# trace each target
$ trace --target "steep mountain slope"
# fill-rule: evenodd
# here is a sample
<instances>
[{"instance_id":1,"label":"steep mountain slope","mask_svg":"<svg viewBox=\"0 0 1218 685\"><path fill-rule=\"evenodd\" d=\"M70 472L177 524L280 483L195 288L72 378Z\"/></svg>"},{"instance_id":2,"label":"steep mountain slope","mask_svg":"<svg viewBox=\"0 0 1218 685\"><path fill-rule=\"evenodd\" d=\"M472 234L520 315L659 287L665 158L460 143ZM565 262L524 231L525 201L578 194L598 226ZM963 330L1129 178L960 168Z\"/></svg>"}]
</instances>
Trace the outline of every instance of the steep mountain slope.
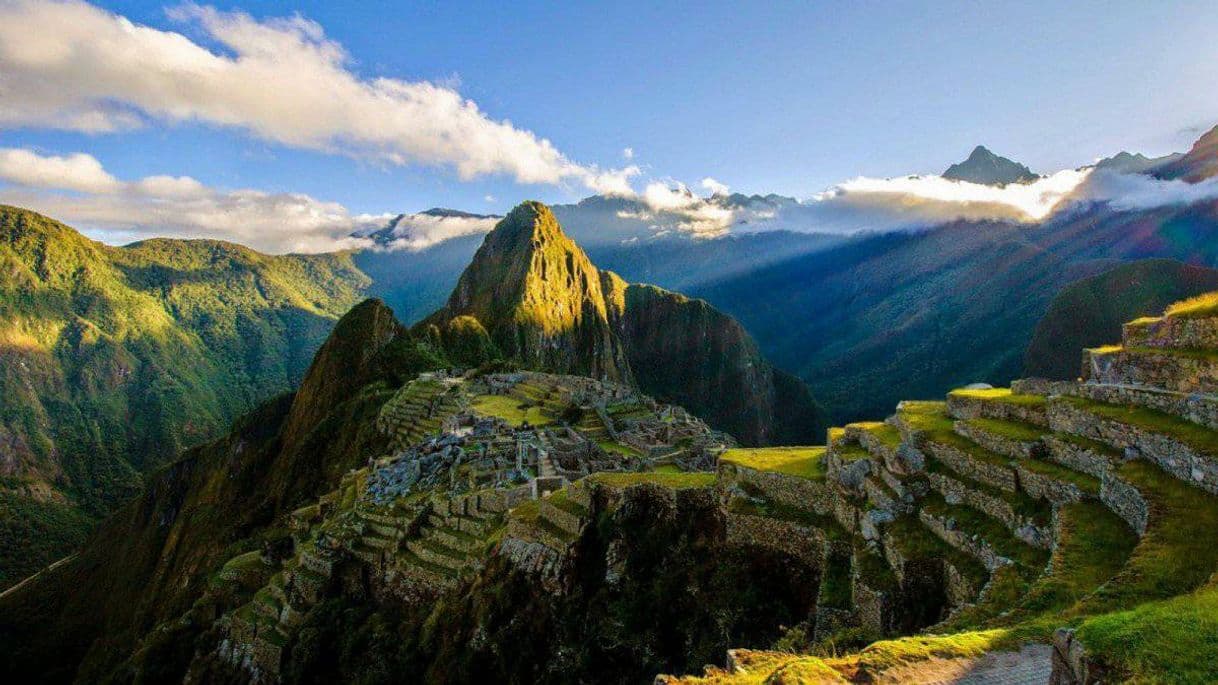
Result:
<instances>
[{"instance_id":1,"label":"steep mountain slope","mask_svg":"<svg viewBox=\"0 0 1218 685\"><path fill-rule=\"evenodd\" d=\"M152 240L117 249L89 241L66 226L26 210L0 206L0 479L6 516L0 517L0 588L60 555L77 541L87 522L137 491L140 473L226 429L233 418L298 382L315 348L368 282L346 254L270 257L239 246L209 241Z\"/></svg>"},{"instance_id":2,"label":"steep mountain slope","mask_svg":"<svg viewBox=\"0 0 1218 685\"><path fill-rule=\"evenodd\" d=\"M1156 177L1164 179L1179 179L1188 182L1197 182L1218 176L1218 126L1215 127L1198 139L1190 150L1182 156L1154 169L1153 173Z\"/></svg>"},{"instance_id":3,"label":"steep mountain slope","mask_svg":"<svg viewBox=\"0 0 1218 685\"><path fill-rule=\"evenodd\" d=\"M770 359L809 382L815 396L842 421L874 415L904 397L931 397L974 380L1001 384L1021 373L1023 351L1053 296L1068 284L1128 260L1163 257L1205 265L1218 265L1218 244L1212 239L1218 227L1218 202L1202 203L1121 213L1098 205L1032 226L989 222L952 224L918 234L896 234L871 237L690 291L740 320Z\"/></svg>"},{"instance_id":4,"label":"steep mountain slope","mask_svg":"<svg viewBox=\"0 0 1218 685\"><path fill-rule=\"evenodd\" d=\"M281 515L333 486L344 472L385 451L387 438L374 429L376 413L404 378L438 365L378 301L367 301L348 312L316 357L297 393L280 396L239 420L229 436L195 448L149 478L146 490L105 522L76 557L1 600L0 636L11 648L0 663L0 672L22 676L22 680L98 682L130 655L147 633L152 632L143 650L155 652L163 642L188 650L177 658L189 658L192 643L218 608L196 602L223 561L237 554L281 543L287 532L275 526ZM170 621L189 611L194 620ZM156 657L173 662L173 655L160 654Z\"/></svg>"},{"instance_id":5,"label":"steep mountain slope","mask_svg":"<svg viewBox=\"0 0 1218 685\"><path fill-rule=\"evenodd\" d=\"M446 306L420 323L415 330L434 339L473 338L462 345L491 349L528 367L635 383L649 394L666 401L679 401L690 411L751 445L806 439L821 428L815 407L802 384L770 366L740 324L704 303L651 286L628 284L612 272L600 271L564 232L546 205L530 202L518 206L490 233L457 284Z\"/></svg>"},{"instance_id":6,"label":"steep mountain slope","mask_svg":"<svg viewBox=\"0 0 1218 685\"><path fill-rule=\"evenodd\" d=\"M942 174L944 178L988 185L1003 185L1011 183L1021 183L1035 180L1039 177L1027 167L1004 157L999 156L979 144L965 161L950 165Z\"/></svg>"},{"instance_id":7,"label":"steep mountain slope","mask_svg":"<svg viewBox=\"0 0 1218 685\"><path fill-rule=\"evenodd\" d=\"M1065 380L1076 378L1079 368L1079 350L1097 347L1120 337L1122 323L1161 312L1171 303L1218 289L1218 270L1162 259L1152 259L1132 262L1068 285L1053 299L1044 316L1037 324L1024 358L1024 375Z\"/></svg>"}]
</instances>

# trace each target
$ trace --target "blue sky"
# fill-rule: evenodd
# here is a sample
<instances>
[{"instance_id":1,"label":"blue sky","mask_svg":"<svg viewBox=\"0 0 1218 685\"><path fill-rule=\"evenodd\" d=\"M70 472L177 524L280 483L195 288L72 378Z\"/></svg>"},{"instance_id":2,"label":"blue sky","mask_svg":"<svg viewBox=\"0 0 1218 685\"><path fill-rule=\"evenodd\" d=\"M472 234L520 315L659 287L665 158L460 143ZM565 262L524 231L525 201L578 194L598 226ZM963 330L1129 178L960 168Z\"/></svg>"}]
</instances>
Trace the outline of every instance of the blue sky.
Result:
<instances>
[{"instance_id":1,"label":"blue sky","mask_svg":"<svg viewBox=\"0 0 1218 685\"><path fill-rule=\"evenodd\" d=\"M773 192L806 197L848 177L938 172L980 143L1047 173L1124 149L1158 154L1181 149L1218 121L1218 2L1023 2L690 4L621 2L601 7L586 3L221 2L212 8L249 13L258 22L297 15L313 21L350 56L345 67L360 79L387 77L409 82L430 81L454 88L492 121L505 121L548 141L569 161L607 169L639 164L636 187L656 178L695 184L707 175L743 192ZM389 162L336 149L325 152L265 139L243 127L149 116L136 128L105 133L48 130L34 121L0 124L0 146L54 155L87 152L119 179L185 174L211 187L304 193L360 213L411 211L435 205L501 212L527 196L560 203L592 194L581 183L522 183L495 171L463 179L446 163ZM153 28L179 33L219 55L232 54L194 20L168 16L163 2L101 2L96 6Z\"/></svg>"}]
</instances>

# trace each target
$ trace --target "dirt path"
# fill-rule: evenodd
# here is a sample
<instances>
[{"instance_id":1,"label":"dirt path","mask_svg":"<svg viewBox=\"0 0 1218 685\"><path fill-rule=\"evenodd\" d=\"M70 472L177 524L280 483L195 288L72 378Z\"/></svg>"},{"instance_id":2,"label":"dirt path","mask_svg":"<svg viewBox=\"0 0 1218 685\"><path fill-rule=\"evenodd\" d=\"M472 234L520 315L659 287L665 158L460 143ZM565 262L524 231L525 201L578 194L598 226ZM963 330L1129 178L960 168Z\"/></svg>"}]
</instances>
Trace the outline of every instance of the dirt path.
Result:
<instances>
[{"instance_id":1,"label":"dirt path","mask_svg":"<svg viewBox=\"0 0 1218 685\"><path fill-rule=\"evenodd\" d=\"M935 659L890 669L881 674L874 682L881 685L1047 685L1051 671L1051 646L1039 644L1026 645L1017 652L992 652L976 658L944 659Z\"/></svg>"},{"instance_id":2,"label":"dirt path","mask_svg":"<svg viewBox=\"0 0 1218 685\"><path fill-rule=\"evenodd\" d=\"M27 577L15 585L7 589L0 593L0 599L1 599L32 581L44 573L48 572L73 559L77 555L73 554L56 561L39 571Z\"/></svg>"}]
</instances>

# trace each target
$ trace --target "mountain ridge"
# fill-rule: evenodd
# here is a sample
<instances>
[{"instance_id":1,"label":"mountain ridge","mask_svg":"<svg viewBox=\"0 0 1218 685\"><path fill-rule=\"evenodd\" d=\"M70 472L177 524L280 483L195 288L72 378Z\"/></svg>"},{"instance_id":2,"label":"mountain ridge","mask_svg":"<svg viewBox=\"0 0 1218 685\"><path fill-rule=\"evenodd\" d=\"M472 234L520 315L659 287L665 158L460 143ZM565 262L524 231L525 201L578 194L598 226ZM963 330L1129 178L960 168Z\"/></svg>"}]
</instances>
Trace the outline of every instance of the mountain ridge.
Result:
<instances>
[{"instance_id":1,"label":"mountain ridge","mask_svg":"<svg viewBox=\"0 0 1218 685\"><path fill-rule=\"evenodd\" d=\"M1007 158L997 155L981 144L973 149L968 158L947 168L941 175L944 178L988 185L1004 185L1012 183L1024 183L1036 180L1039 176L1025 166Z\"/></svg>"}]
</instances>

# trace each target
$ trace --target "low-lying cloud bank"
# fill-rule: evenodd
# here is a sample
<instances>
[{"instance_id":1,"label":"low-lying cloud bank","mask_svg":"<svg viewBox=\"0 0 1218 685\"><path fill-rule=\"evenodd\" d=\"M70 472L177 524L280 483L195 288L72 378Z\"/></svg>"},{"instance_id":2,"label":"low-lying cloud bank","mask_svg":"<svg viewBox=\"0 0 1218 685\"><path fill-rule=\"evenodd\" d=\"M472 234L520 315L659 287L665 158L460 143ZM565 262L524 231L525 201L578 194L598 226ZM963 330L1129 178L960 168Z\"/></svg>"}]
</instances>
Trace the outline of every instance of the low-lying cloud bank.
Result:
<instances>
[{"instance_id":1,"label":"low-lying cloud bank","mask_svg":"<svg viewBox=\"0 0 1218 685\"><path fill-rule=\"evenodd\" d=\"M4 0L0 10L0 127L28 126L98 133L141 127L150 121L173 123L198 122L240 130L277 144L393 164L419 164L450 167L464 180L491 174L506 175L521 183L578 184L598 193L628 193L639 168L604 169L570 160L549 141L506 120L493 119L451 87L427 81L409 81L385 77L365 78L352 71L345 47L327 38L321 25L298 16L259 21L242 12L228 12L188 3L171 10L169 16L224 48L216 52L180 33L144 26L80 0Z\"/></svg>"},{"instance_id":2,"label":"low-lying cloud bank","mask_svg":"<svg viewBox=\"0 0 1218 685\"><path fill-rule=\"evenodd\" d=\"M350 236L354 231L385 225L391 216L352 215L343 205L295 193L269 193L253 189L217 190L189 177L152 176L133 181L121 181L110 174L91 155L45 156L26 149L0 149L0 203L30 208L67 223L87 229L88 234L108 242L122 242L158 236L224 239L272 253L297 252L319 252L370 246L369 240Z\"/></svg>"},{"instance_id":3,"label":"low-lying cloud bank","mask_svg":"<svg viewBox=\"0 0 1218 685\"><path fill-rule=\"evenodd\" d=\"M1022 223L1039 223L1059 211L1085 204L1104 203L1118 210L1137 210L1218 199L1218 178L1191 184L1179 180L1166 181L1139 174L1128 174L1089 168L1061 171L1030 183L995 186L946 179L939 176L910 176L887 179L859 177L834 186L803 201L742 198L734 201L723 184L702 185L713 193L701 198L680 183L654 183L640 197L644 210L619 212L619 218L646 221L656 236L678 231L702 238L718 237L734 231L788 230L840 234L915 230L960 220L995 220Z\"/></svg>"}]
</instances>

